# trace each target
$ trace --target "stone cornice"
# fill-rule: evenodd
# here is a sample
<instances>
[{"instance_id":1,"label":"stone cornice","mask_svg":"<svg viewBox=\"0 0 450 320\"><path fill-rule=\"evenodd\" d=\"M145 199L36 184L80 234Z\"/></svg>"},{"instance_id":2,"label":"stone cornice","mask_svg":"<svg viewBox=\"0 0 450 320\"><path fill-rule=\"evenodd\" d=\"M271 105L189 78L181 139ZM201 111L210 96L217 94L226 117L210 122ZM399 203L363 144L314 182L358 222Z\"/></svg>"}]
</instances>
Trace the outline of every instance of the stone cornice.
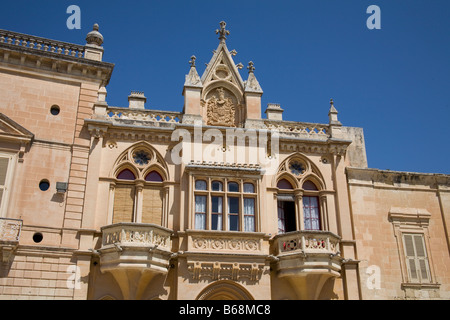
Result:
<instances>
[{"instance_id":1,"label":"stone cornice","mask_svg":"<svg viewBox=\"0 0 450 320\"><path fill-rule=\"evenodd\" d=\"M450 191L450 175L440 174L421 173L411 172L403 172L365 168L361 168L347 167L346 170L349 185L360 185L376 187L383 187L423 189L423 190L427 191L439 189L441 191Z\"/></svg>"},{"instance_id":2,"label":"stone cornice","mask_svg":"<svg viewBox=\"0 0 450 320\"><path fill-rule=\"evenodd\" d=\"M4 43L0 43L0 62L9 65L14 65L14 70L19 66L27 69L36 70L40 73L44 72L53 73L60 75L68 75L78 77L85 79L101 80L105 87L109 82L114 68L114 64L61 54L54 52L42 51L25 47Z\"/></svg>"}]
</instances>

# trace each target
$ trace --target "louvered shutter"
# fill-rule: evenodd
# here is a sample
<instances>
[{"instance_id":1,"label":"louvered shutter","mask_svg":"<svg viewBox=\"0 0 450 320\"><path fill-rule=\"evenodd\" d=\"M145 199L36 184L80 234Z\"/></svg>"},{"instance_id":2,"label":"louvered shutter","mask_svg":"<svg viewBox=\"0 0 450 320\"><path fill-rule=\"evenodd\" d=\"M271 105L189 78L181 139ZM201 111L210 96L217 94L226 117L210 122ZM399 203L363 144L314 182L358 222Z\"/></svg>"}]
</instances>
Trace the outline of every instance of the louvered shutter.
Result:
<instances>
[{"instance_id":1,"label":"louvered shutter","mask_svg":"<svg viewBox=\"0 0 450 320\"><path fill-rule=\"evenodd\" d=\"M148 223L160 225L162 224L162 209L163 199L162 192L161 188L157 187L147 187L143 189L143 198L142 219L142 223Z\"/></svg>"},{"instance_id":2,"label":"louvered shutter","mask_svg":"<svg viewBox=\"0 0 450 320\"><path fill-rule=\"evenodd\" d=\"M414 243L418 265L418 269L420 273L421 281L422 282L430 282L429 271L428 258L426 252L425 246L424 239L423 235L414 235Z\"/></svg>"},{"instance_id":3,"label":"louvered shutter","mask_svg":"<svg viewBox=\"0 0 450 320\"><path fill-rule=\"evenodd\" d=\"M428 260L423 235L419 234L405 234L403 238L404 238L405 253L406 257L406 262L408 269L410 280L412 282L430 282L430 276Z\"/></svg>"},{"instance_id":4,"label":"louvered shutter","mask_svg":"<svg viewBox=\"0 0 450 320\"><path fill-rule=\"evenodd\" d=\"M131 185L116 185L114 199L113 222L114 223L129 222L133 222L134 203L135 195L135 187Z\"/></svg>"},{"instance_id":5,"label":"louvered shutter","mask_svg":"<svg viewBox=\"0 0 450 320\"><path fill-rule=\"evenodd\" d=\"M413 283L414 282L418 281L417 269L416 268L415 256L413 240L413 236L411 235L404 235L404 242L406 257L406 261L409 273L410 279Z\"/></svg>"}]
</instances>

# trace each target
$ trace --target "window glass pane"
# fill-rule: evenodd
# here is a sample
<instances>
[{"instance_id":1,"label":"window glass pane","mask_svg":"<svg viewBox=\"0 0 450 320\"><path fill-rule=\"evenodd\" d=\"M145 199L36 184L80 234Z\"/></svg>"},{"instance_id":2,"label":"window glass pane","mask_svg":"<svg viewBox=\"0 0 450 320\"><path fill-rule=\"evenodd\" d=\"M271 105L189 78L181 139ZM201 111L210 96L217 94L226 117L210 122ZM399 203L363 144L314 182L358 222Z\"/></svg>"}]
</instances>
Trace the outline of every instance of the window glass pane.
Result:
<instances>
[{"instance_id":1,"label":"window glass pane","mask_svg":"<svg viewBox=\"0 0 450 320\"><path fill-rule=\"evenodd\" d=\"M238 183L234 182L230 182L229 184L228 182L228 191L231 192L239 192L239 187Z\"/></svg>"},{"instance_id":2,"label":"window glass pane","mask_svg":"<svg viewBox=\"0 0 450 320\"><path fill-rule=\"evenodd\" d=\"M206 228L206 196L195 196L195 229L198 230L205 230Z\"/></svg>"},{"instance_id":3,"label":"window glass pane","mask_svg":"<svg viewBox=\"0 0 450 320\"><path fill-rule=\"evenodd\" d=\"M196 196L195 199L195 212L198 213L206 213L206 196Z\"/></svg>"},{"instance_id":4,"label":"window glass pane","mask_svg":"<svg viewBox=\"0 0 450 320\"><path fill-rule=\"evenodd\" d=\"M207 190L207 185L206 181L202 180L197 180L195 183L195 189L198 190Z\"/></svg>"},{"instance_id":5,"label":"window glass pane","mask_svg":"<svg viewBox=\"0 0 450 320\"><path fill-rule=\"evenodd\" d=\"M305 230L320 230L320 215L318 201L318 197L303 197L303 201L304 217Z\"/></svg>"},{"instance_id":6,"label":"window glass pane","mask_svg":"<svg viewBox=\"0 0 450 320\"><path fill-rule=\"evenodd\" d=\"M253 198L245 198L244 201L244 214L247 215L254 215L255 209L254 211L255 203L255 202Z\"/></svg>"},{"instance_id":7,"label":"window glass pane","mask_svg":"<svg viewBox=\"0 0 450 320\"><path fill-rule=\"evenodd\" d=\"M232 231L239 231L239 216L237 215L229 215L229 230Z\"/></svg>"},{"instance_id":8,"label":"window glass pane","mask_svg":"<svg viewBox=\"0 0 450 320\"><path fill-rule=\"evenodd\" d=\"M205 230L206 228L206 215L204 214L195 214L195 229L198 230Z\"/></svg>"},{"instance_id":9,"label":"window glass pane","mask_svg":"<svg viewBox=\"0 0 450 320\"><path fill-rule=\"evenodd\" d=\"M293 189L292 185L285 179L283 179L279 181L277 185L277 188L282 189L286 189L290 190Z\"/></svg>"},{"instance_id":10,"label":"window glass pane","mask_svg":"<svg viewBox=\"0 0 450 320\"><path fill-rule=\"evenodd\" d=\"M145 178L145 180L149 182L162 182L163 180L161 176L158 172L154 171L151 171Z\"/></svg>"},{"instance_id":11,"label":"window glass pane","mask_svg":"<svg viewBox=\"0 0 450 320\"><path fill-rule=\"evenodd\" d=\"M255 192L254 187L254 185L250 183L244 183L244 193L253 193Z\"/></svg>"},{"instance_id":12,"label":"window glass pane","mask_svg":"<svg viewBox=\"0 0 450 320\"><path fill-rule=\"evenodd\" d=\"M212 212L215 213L222 213L222 204L223 198L221 197L214 197L214 195L211 199Z\"/></svg>"},{"instance_id":13,"label":"window glass pane","mask_svg":"<svg viewBox=\"0 0 450 320\"><path fill-rule=\"evenodd\" d=\"M306 181L303 185L303 189L306 190L316 191L318 190L315 184L312 182L308 180L309 181Z\"/></svg>"},{"instance_id":14,"label":"window glass pane","mask_svg":"<svg viewBox=\"0 0 450 320\"><path fill-rule=\"evenodd\" d=\"M233 197L229 197L228 200L228 213L234 213L238 214L239 212L239 198Z\"/></svg>"},{"instance_id":15,"label":"window glass pane","mask_svg":"<svg viewBox=\"0 0 450 320\"><path fill-rule=\"evenodd\" d=\"M248 198L244 199L244 231L249 232L254 232L255 230L255 199L251 198Z\"/></svg>"},{"instance_id":16,"label":"window glass pane","mask_svg":"<svg viewBox=\"0 0 450 320\"><path fill-rule=\"evenodd\" d=\"M135 176L131 170L127 169L125 169L118 174L117 179L122 180L128 180L133 181L135 180Z\"/></svg>"},{"instance_id":17,"label":"window glass pane","mask_svg":"<svg viewBox=\"0 0 450 320\"><path fill-rule=\"evenodd\" d=\"M239 198L233 197L229 197L228 200L228 218L229 230L232 231L238 231L239 229Z\"/></svg>"},{"instance_id":18,"label":"window glass pane","mask_svg":"<svg viewBox=\"0 0 450 320\"><path fill-rule=\"evenodd\" d=\"M211 221L211 229L213 230L217 230L221 231L222 229L222 214L212 214Z\"/></svg>"},{"instance_id":19,"label":"window glass pane","mask_svg":"<svg viewBox=\"0 0 450 320\"><path fill-rule=\"evenodd\" d=\"M223 186L222 182L218 181L213 181L212 184L212 191L223 191Z\"/></svg>"}]
</instances>

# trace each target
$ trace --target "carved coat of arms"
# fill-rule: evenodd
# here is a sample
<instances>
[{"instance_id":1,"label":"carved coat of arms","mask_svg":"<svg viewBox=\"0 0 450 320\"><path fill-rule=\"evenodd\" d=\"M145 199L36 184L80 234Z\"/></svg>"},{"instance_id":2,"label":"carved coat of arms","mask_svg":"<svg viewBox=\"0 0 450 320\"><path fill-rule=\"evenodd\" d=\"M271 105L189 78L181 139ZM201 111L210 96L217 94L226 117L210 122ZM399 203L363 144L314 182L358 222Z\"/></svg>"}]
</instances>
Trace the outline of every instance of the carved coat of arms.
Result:
<instances>
[{"instance_id":1,"label":"carved coat of arms","mask_svg":"<svg viewBox=\"0 0 450 320\"><path fill-rule=\"evenodd\" d=\"M225 97L225 93L223 88L216 89L217 95L213 95L207 102L207 109L208 125L223 126L235 126L235 116L236 108L234 104L232 99Z\"/></svg>"}]
</instances>

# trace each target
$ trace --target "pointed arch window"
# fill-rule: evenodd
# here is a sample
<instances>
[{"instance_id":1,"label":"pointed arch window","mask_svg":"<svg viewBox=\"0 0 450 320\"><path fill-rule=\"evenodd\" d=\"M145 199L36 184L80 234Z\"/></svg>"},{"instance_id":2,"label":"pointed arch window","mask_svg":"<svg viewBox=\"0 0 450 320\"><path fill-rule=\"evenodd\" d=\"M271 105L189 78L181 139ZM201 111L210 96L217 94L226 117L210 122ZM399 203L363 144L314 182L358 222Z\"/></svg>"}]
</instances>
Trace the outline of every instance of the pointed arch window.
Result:
<instances>
[{"instance_id":1,"label":"pointed arch window","mask_svg":"<svg viewBox=\"0 0 450 320\"><path fill-rule=\"evenodd\" d=\"M150 145L144 142L141 142L129 148L120 155L115 164L114 176L110 186L110 198L108 218L108 222L113 224L127 222L154 224L167 227L167 223L168 210L165 199L167 197L169 188L164 184L168 177L166 164L158 152Z\"/></svg>"},{"instance_id":2,"label":"pointed arch window","mask_svg":"<svg viewBox=\"0 0 450 320\"><path fill-rule=\"evenodd\" d=\"M294 189L293 185L286 179L280 179L277 184L278 191L277 198L278 230L279 234L300 230L307 230L316 231L324 229L323 217L322 213L323 209L323 203L321 202L320 191L316 184L312 181L308 180L304 182L301 189Z\"/></svg>"}]
</instances>

